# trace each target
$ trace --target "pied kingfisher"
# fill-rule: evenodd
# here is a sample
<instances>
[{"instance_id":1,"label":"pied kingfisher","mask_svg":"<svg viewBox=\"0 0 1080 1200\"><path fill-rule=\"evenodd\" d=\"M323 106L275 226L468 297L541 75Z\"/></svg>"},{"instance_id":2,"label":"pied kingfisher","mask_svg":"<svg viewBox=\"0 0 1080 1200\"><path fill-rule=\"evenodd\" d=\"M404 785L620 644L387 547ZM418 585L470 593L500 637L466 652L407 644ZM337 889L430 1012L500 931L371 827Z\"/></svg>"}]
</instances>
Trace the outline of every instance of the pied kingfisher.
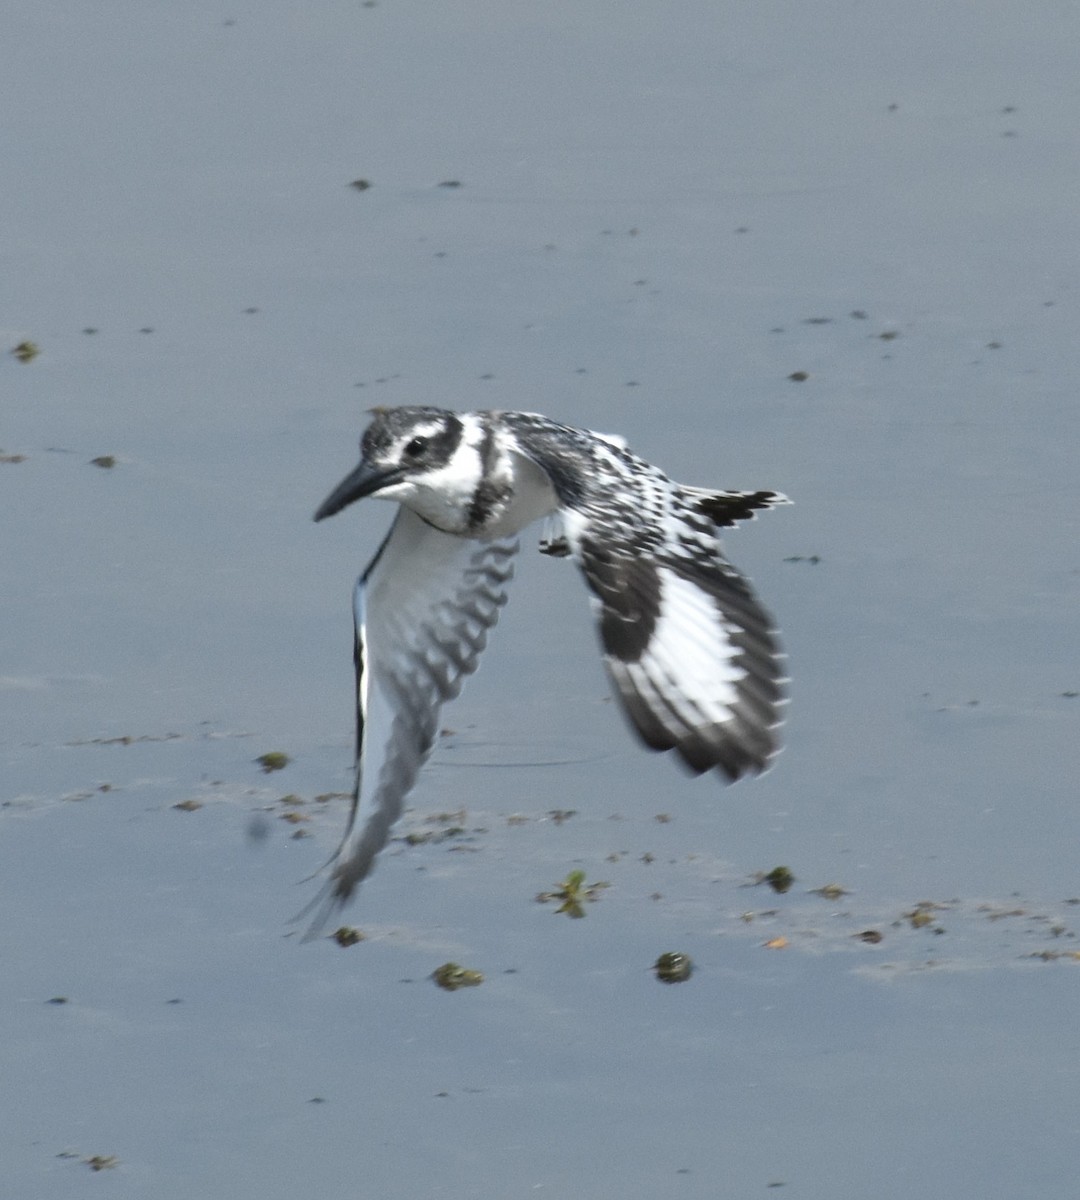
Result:
<instances>
[{"instance_id":1,"label":"pied kingfisher","mask_svg":"<svg viewBox=\"0 0 1080 1200\"><path fill-rule=\"evenodd\" d=\"M723 556L717 530L789 500L774 491L715 491L679 485L627 449L621 439L557 423L539 414L493 411L458 413L432 407L377 408L361 440L361 463L330 494L314 515L318 522L368 495L398 502L399 508L388 535L356 586L354 599L356 687L356 781L347 831L333 859L326 911L344 902L369 873L435 740L441 703L456 696L477 662L507 596L519 531L536 519L548 518L539 549L552 556L572 556L583 573L598 621L605 665L630 723L648 748L675 752L695 775L715 768L729 781L764 770L778 750L777 730L784 701L782 661L772 622L747 581Z\"/></svg>"}]
</instances>

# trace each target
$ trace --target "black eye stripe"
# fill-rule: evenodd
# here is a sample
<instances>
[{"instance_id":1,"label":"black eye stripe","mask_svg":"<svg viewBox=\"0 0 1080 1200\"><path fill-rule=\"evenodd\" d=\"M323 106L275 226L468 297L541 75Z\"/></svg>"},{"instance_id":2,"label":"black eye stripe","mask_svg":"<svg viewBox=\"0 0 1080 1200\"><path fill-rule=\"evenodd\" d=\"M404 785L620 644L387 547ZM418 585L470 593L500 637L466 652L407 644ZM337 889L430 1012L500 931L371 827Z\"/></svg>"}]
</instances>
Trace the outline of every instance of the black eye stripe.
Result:
<instances>
[{"instance_id":1,"label":"black eye stripe","mask_svg":"<svg viewBox=\"0 0 1080 1200\"><path fill-rule=\"evenodd\" d=\"M450 460L461 440L463 430L461 420L451 412L420 407L375 410L373 420L363 435L360 454L365 460L376 463L393 462L409 469L411 473L434 470Z\"/></svg>"}]
</instances>

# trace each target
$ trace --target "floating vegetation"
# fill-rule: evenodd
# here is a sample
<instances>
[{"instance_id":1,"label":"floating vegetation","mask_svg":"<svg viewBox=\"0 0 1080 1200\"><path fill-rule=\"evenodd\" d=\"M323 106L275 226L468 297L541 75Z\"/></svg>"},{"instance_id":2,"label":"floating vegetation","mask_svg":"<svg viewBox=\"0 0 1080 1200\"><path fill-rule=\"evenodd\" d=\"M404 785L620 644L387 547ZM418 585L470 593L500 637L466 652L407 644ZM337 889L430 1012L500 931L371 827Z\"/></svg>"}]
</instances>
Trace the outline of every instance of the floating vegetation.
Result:
<instances>
[{"instance_id":1,"label":"floating vegetation","mask_svg":"<svg viewBox=\"0 0 1080 1200\"><path fill-rule=\"evenodd\" d=\"M756 878L756 883L767 883L777 894L783 894L789 891L795 881L795 876L787 866L777 866L768 872L760 875Z\"/></svg>"},{"instance_id":2,"label":"floating vegetation","mask_svg":"<svg viewBox=\"0 0 1080 1200\"><path fill-rule=\"evenodd\" d=\"M465 968L454 962L447 962L439 967L432 973L431 978L440 988L450 991L454 991L464 987L478 986L484 982L484 976L481 972Z\"/></svg>"},{"instance_id":3,"label":"floating vegetation","mask_svg":"<svg viewBox=\"0 0 1080 1200\"><path fill-rule=\"evenodd\" d=\"M271 751L258 756L254 761L259 764L264 773L268 774L285 768L291 760L287 754L277 751Z\"/></svg>"},{"instance_id":4,"label":"floating vegetation","mask_svg":"<svg viewBox=\"0 0 1080 1200\"><path fill-rule=\"evenodd\" d=\"M784 949L790 945L788 938L782 935L779 935L763 943L764 948L775 950Z\"/></svg>"},{"instance_id":5,"label":"floating vegetation","mask_svg":"<svg viewBox=\"0 0 1080 1200\"><path fill-rule=\"evenodd\" d=\"M342 948L353 946L366 939L366 935L357 928L343 925L336 930L331 936Z\"/></svg>"},{"instance_id":6,"label":"floating vegetation","mask_svg":"<svg viewBox=\"0 0 1080 1200\"><path fill-rule=\"evenodd\" d=\"M15 453L6 453L0 452L0 463L15 464L26 461L26 455Z\"/></svg>"},{"instance_id":7,"label":"floating vegetation","mask_svg":"<svg viewBox=\"0 0 1080 1200\"><path fill-rule=\"evenodd\" d=\"M467 811L464 807L457 810L442 812L431 814L424 819L426 824L462 825L467 818Z\"/></svg>"},{"instance_id":8,"label":"floating vegetation","mask_svg":"<svg viewBox=\"0 0 1080 1200\"><path fill-rule=\"evenodd\" d=\"M91 465L94 465L102 469L110 469L115 468L117 461L114 455L101 455L90 460Z\"/></svg>"},{"instance_id":9,"label":"floating vegetation","mask_svg":"<svg viewBox=\"0 0 1080 1200\"><path fill-rule=\"evenodd\" d=\"M855 935L854 936L865 943L873 945L880 944L883 940L883 934L876 930L872 929L867 929Z\"/></svg>"},{"instance_id":10,"label":"floating vegetation","mask_svg":"<svg viewBox=\"0 0 1080 1200\"><path fill-rule=\"evenodd\" d=\"M412 846L428 844L437 844L450 839L467 835L468 831L464 826L450 826L445 828L436 830L416 830L408 832L399 839L407 845Z\"/></svg>"},{"instance_id":11,"label":"floating vegetation","mask_svg":"<svg viewBox=\"0 0 1080 1200\"><path fill-rule=\"evenodd\" d=\"M179 811L192 812L199 810L203 805L201 801L194 799L186 799L171 806Z\"/></svg>"},{"instance_id":12,"label":"floating vegetation","mask_svg":"<svg viewBox=\"0 0 1080 1200\"><path fill-rule=\"evenodd\" d=\"M78 739L64 743L69 746L87 746L91 745L106 746L120 745L127 746L137 743L164 742L183 739L185 735L178 733L168 733L161 735L123 735L111 737L99 737L87 739Z\"/></svg>"},{"instance_id":13,"label":"floating vegetation","mask_svg":"<svg viewBox=\"0 0 1080 1200\"><path fill-rule=\"evenodd\" d=\"M359 178L350 182L349 186L358 191L366 191L372 186L369 180L363 178Z\"/></svg>"},{"instance_id":14,"label":"floating vegetation","mask_svg":"<svg viewBox=\"0 0 1080 1200\"><path fill-rule=\"evenodd\" d=\"M815 566L821 562L821 557L815 554L806 556L798 555L785 557L783 561L789 563L800 563L805 562Z\"/></svg>"},{"instance_id":15,"label":"floating vegetation","mask_svg":"<svg viewBox=\"0 0 1080 1200\"><path fill-rule=\"evenodd\" d=\"M576 870L569 873L565 879L557 884L554 891L539 893L536 898L541 904L559 900L559 906L556 910L556 915L565 914L572 918L582 918L586 915L584 906L586 902L595 902L599 897L599 891L610 886L608 882L585 883L586 873L580 870Z\"/></svg>"},{"instance_id":16,"label":"floating vegetation","mask_svg":"<svg viewBox=\"0 0 1080 1200\"><path fill-rule=\"evenodd\" d=\"M802 370L791 372L788 376L788 380L796 382L803 382L809 379L809 373Z\"/></svg>"},{"instance_id":17,"label":"floating vegetation","mask_svg":"<svg viewBox=\"0 0 1080 1200\"><path fill-rule=\"evenodd\" d=\"M654 965L654 970L658 979L662 982L670 984L684 982L691 977L693 970L693 963L689 956L680 952L665 952L659 956Z\"/></svg>"},{"instance_id":18,"label":"floating vegetation","mask_svg":"<svg viewBox=\"0 0 1080 1200\"><path fill-rule=\"evenodd\" d=\"M810 890L811 894L816 894L828 900L833 901L838 900L851 893L837 883L830 883L821 887Z\"/></svg>"},{"instance_id":19,"label":"floating vegetation","mask_svg":"<svg viewBox=\"0 0 1080 1200\"><path fill-rule=\"evenodd\" d=\"M914 909L903 914L905 919L909 921L912 928L919 929L934 925L937 919L935 914L942 910L943 906L928 901L918 902ZM939 925L935 932L944 932Z\"/></svg>"},{"instance_id":20,"label":"floating vegetation","mask_svg":"<svg viewBox=\"0 0 1080 1200\"><path fill-rule=\"evenodd\" d=\"M465 807L457 810L434 813L424 817L423 825L442 827L412 830L397 839L410 846L440 843L449 840L468 836L470 832L464 825L468 815ZM476 833L486 832L481 829L470 831Z\"/></svg>"},{"instance_id":21,"label":"floating vegetation","mask_svg":"<svg viewBox=\"0 0 1080 1200\"><path fill-rule=\"evenodd\" d=\"M92 1170L96 1172L117 1167L119 1164L119 1160L116 1156L110 1155L105 1156L99 1155L94 1155L82 1160Z\"/></svg>"},{"instance_id":22,"label":"floating vegetation","mask_svg":"<svg viewBox=\"0 0 1080 1200\"><path fill-rule=\"evenodd\" d=\"M14 347L11 351L12 355L20 362L25 364L33 361L40 353L40 348L34 341L26 340Z\"/></svg>"},{"instance_id":23,"label":"floating vegetation","mask_svg":"<svg viewBox=\"0 0 1080 1200\"><path fill-rule=\"evenodd\" d=\"M1012 917L1023 917L1028 915L1025 909L1021 908L997 908L987 905L981 905L978 911L985 913L988 920L992 921L996 921Z\"/></svg>"}]
</instances>

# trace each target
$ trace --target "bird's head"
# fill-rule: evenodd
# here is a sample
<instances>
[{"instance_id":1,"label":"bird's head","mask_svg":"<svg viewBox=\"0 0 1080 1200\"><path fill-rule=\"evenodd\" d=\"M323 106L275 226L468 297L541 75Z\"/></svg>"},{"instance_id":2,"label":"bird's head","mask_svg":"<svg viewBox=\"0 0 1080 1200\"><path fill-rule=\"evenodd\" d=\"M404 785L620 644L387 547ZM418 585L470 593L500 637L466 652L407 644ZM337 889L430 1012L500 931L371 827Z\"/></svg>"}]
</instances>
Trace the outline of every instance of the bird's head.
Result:
<instances>
[{"instance_id":1,"label":"bird's head","mask_svg":"<svg viewBox=\"0 0 1080 1200\"><path fill-rule=\"evenodd\" d=\"M463 530L468 506L480 480L482 465L461 418L451 411L428 407L373 409L373 419L360 440L361 459L357 467L329 494L315 514L316 522L333 515L354 502L368 496L394 500L409 507L436 527L455 533Z\"/></svg>"}]
</instances>

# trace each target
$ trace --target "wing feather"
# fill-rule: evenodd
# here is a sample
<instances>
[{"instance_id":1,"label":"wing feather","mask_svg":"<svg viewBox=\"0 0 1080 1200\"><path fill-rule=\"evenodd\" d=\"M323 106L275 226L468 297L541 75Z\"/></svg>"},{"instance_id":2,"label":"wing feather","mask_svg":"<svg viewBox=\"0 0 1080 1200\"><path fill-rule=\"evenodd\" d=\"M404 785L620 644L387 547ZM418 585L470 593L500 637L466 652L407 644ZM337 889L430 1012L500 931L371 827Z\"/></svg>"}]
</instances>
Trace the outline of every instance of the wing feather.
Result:
<instances>
[{"instance_id":1,"label":"wing feather","mask_svg":"<svg viewBox=\"0 0 1080 1200\"><path fill-rule=\"evenodd\" d=\"M403 809L404 801L435 741L442 703L459 695L466 676L475 671L489 632L498 620L513 572L516 539L481 541L447 535L402 506L385 541L356 586L354 598L357 729L355 789L346 833L332 861L331 877L324 894L315 901L321 908L309 934L316 932L334 909L344 903L369 872Z\"/></svg>"},{"instance_id":2,"label":"wing feather","mask_svg":"<svg viewBox=\"0 0 1080 1200\"><path fill-rule=\"evenodd\" d=\"M660 751L673 750L695 774L717 769L730 780L765 770L779 749L777 733L784 696L783 660L772 619L758 600L749 582L724 558L714 527L752 516L753 510L787 502L775 493L714 493L686 488L668 518L668 535L661 544L643 545L629 528L623 535L599 514L563 513L571 547L593 597L607 670L628 719L646 745Z\"/></svg>"}]
</instances>

